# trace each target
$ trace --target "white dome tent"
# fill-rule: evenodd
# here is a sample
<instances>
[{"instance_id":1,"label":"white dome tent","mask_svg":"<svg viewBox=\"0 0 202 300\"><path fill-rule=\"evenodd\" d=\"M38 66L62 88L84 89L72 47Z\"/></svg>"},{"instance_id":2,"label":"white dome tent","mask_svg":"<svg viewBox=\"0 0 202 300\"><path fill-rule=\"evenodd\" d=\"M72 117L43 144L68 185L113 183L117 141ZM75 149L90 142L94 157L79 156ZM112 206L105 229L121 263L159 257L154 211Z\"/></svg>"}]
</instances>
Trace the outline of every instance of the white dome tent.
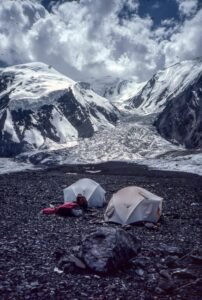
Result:
<instances>
[{"instance_id":1,"label":"white dome tent","mask_svg":"<svg viewBox=\"0 0 202 300\"><path fill-rule=\"evenodd\" d=\"M72 202L76 201L76 198L78 194L80 194L85 197L88 202L88 206L91 207L103 207L105 203L105 190L101 187L99 183L98 183L93 180L86 178L77 181L68 187L63 190L64 194L64 202Z\"/></svg>"},{"instance_id":2,"label":"white dome tent","mask_svg":"<svg viewBox=\"0 0 202 300\"><path fill-rule=\"evenodd\" d=\"M129 224L141 221L153 222L154 223L158 221L160 217L162 208L162 200L164 199L142 188L134 186L130 186L120 190L112 196L106 209L104 217L106 222L112 222L121 224L126 225L124 224Z\"/></svg>"}]
</instances>

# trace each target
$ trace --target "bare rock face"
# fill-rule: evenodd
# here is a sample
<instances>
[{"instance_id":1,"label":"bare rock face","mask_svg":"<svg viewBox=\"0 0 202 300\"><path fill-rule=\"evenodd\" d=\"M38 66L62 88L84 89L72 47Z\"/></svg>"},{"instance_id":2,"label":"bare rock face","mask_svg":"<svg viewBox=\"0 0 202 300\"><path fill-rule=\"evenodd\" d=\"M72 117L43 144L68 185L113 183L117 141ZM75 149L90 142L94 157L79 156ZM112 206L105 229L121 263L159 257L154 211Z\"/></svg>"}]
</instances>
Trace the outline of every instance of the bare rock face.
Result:
<instances>
[{"instance_id":1,"label":"bare rock face","mask_svg":"<svg viewBox=\"0 0 202 300\"><path fill-rule=\"evenodd\" d=\"M202 76L200 76L196 82L191 85L179 95L171 99L167 104L165 108L159 116L154 125L156 126L159 133L165 138L172 142L175 142L181 144L190 149L193 148L202 148Z\"/></svg>"},{"instance_id":2,"label":"bare rock face","mask_svg":"<svg viewBox=\"0 0 202 300\"><path fill-rule=\"evenodd\" d=\"M198 149L202 148L202 58L197 58L195 59L178 63L156 73L143 87L135 96L128 100L128 106L135 109L141 116L149 115L153 115L156 119L154 123L159 134L164 138L173 143L182 145L189 149Z\"/></svg>"},{"instance_id":3,"label":"bare rock face","mask_svg":"<svg viewBox=\"0 0 202 300\"><path fill-rule=\"evenodd\" d=\"M138 239L137 239L131 234L119 228L108 228L103 227L90 234L83 239L81 249L81 258L85 263L92 271L104 273L112 273L122 266L127 264L130 259L138 254L138 252L140 249L140 244Z\"/></svg>"}]
</instances>

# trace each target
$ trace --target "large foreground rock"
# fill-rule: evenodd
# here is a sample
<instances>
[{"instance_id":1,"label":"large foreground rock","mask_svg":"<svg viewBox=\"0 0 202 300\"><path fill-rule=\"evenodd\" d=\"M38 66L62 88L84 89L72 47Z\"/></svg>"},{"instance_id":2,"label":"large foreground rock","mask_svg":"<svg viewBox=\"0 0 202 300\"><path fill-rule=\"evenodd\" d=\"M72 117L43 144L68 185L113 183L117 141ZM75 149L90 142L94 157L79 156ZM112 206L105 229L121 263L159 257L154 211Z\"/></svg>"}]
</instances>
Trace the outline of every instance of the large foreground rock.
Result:
<instances>
[{"instance_id":1,"label":"large foreground rock","mask_svg":"<svg viewBox=\"0 0 202 300\"><path fill-rule=\"evenodd\" d=\"M131 234L119 228L107 228L103 227L90 234L83 239L81 249L81 256L86 265L92 270L98 272L109 273L113 272L120 267L126 264L133 257L137 255L140 248L140 244L138 240Z\"/></svg>"}]
</instances>

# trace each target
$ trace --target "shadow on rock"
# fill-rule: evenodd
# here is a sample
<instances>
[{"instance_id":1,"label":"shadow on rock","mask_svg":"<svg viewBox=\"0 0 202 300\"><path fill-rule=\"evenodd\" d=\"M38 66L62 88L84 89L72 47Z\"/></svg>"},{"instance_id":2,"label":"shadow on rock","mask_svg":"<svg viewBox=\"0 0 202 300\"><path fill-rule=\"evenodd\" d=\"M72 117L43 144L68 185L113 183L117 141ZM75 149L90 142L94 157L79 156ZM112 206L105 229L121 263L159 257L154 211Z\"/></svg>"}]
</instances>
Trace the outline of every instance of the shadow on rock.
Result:
<instances>
[{"instance_id":1,"label":"shadow on rock","mask_svg":"<svg viewBox=\"0 0 202 300\"><path fill-rule=\"evenodd\" d=\"M68 269L62 270L72 272L73 270L72 265L74 265L74 270L78 268L85 269L98 273L108 274L116 272L120 268L127 266L129 260L137 255L140 250L140 241L135 237L131 234L119 228L102 227L92 232L84 237L81 244L78 255L72 259L73 256L71 255L62 259L60 263L59 267L68 266L72 266Z\"/></svg>"}]
</instances>

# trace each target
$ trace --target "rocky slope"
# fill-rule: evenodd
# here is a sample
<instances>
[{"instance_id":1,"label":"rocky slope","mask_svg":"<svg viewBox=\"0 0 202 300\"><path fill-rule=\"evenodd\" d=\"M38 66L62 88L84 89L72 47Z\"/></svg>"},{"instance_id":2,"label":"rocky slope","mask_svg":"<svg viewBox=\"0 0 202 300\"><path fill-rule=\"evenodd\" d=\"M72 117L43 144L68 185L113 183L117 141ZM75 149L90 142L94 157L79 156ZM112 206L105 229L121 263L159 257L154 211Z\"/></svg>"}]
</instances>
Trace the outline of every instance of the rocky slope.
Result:
<instances>
[{"instance_id":1,"label":"rocky slope","mask_svg":"<svg viewBox=\"0 0 202 300\"><path fill-rule=\"evenodd\" d=\"M194 59L196 60L185 61L172 66L159 72L152 77L138 94L131 98L128 102L129 107L134 109L140 116L149 115L154 113L158 115L154 124L155 124L159 133L165 138L172 142L176 142L190 148L201 148L202 142L202 129L201 125L202 119L201 109L202 105L202 59Z\"/></svg>"},{"instance_id":2,"label":"rocky slope","mask_svg":"<svg viewBox=\"0 0 202 300\"><path fill-rule=\"evenodd\" d=\"M117 110L108 100L97 95L91 90L88 84L80 82L77 83L54 70L52 67L41 63L28 63L30 64L20 65L0 69L0 156L12 156L24 151L41 148L48 148L54 144L67 144L70 142L76 141L80 138L90 137L100 127L111 127L117 120Z\"/></svg>"},{"instance_id":3,"label":"rocky slope","mask_svg":"<svg viewBox=\"0 0 202 300\"><path fill-rule=\"evenodd\" d=\"M76 166L64 166L60 168L46 171L16 173L0 175L0 196L1 200L0 221L0 294L2 300L17 299L74 299L109 300L116 299L125 300L141 299L188 300L200 300L201 291L201 265L202 261L201 244L201 231L200 200L202 193L201 177L183 173L151 172L142 167L118 163L82 167ZM108 193L107 201L113 193L127 185L138 185L164 198L163 207L163 217L159 225L154 227L138 226L132 226L124 229L141 240L141 250L138 255L129 261L125 268L118 268L114 274L96 274L86 269L82 270L77 270L67 265L62 273L58 269L60 260L71 253L72 247L76 248L82 243L82 237L88 234L101 226L108 228L120 228L120 225L108 224L102 224L104 209L88 211L82 218L65 218L41 215L40 210L52 202L59 203L63 201L63 188L86 176L99 182ZM92 174L86 172L99 170L101 172ZM83 170L83 174L79 173Z\"/></svg>"},{"instance_id":4,"label":"rocky slope","mask_svg":"<svg viewBox=\"0 0 202 300\"><path fill-rule=\"evenodd\" d=\"M176 64L158 72L151 78L138 94L135 94L129 101L132 107L134 107L139 113L143 115L152 113L156 112L157 113L162 111L170 100L185 91L193 82L197 81L200 76L202 72L202 59L198 58L194 60L184 61Z\"/></svg>"},{"instance_id":5,"label":"rocky slope","mask_svg":"<svg viewBox=\"0 0 202 300\"><path fill-rule=\"evenodd\" d=\"M171 98L165 108L160 114L157 119L155 123L159 133L165 138L172 142L182 144L189 148L202 148L202 73L195 82L191 84L182 92L178 95Z\"/></svg>"}]
</instances>

